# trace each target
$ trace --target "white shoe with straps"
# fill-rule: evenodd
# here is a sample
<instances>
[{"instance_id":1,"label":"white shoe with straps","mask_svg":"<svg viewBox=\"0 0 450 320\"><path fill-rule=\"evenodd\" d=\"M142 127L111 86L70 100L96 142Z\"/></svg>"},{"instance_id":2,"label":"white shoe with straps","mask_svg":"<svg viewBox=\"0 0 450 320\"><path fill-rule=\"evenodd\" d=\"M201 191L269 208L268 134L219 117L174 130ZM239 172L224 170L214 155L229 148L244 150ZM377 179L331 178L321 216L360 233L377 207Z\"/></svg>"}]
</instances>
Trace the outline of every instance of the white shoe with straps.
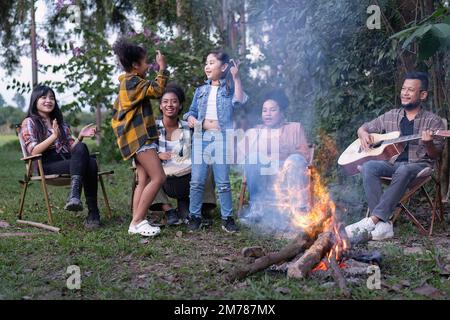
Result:
<instances>
[{"instance_id":1,"label":"white shoe with straps","mask_svg":"<svg viewBox=\"0 0 450 320\"><path fill-rule=\"evenodd\" d=\"M143 236L150 237L157 236L160 232L160 228L151 226L147 220L142 220L139 224L135 225L131 222L128 231L129 234L139 234Z\"/></svg>"}]
</instances>

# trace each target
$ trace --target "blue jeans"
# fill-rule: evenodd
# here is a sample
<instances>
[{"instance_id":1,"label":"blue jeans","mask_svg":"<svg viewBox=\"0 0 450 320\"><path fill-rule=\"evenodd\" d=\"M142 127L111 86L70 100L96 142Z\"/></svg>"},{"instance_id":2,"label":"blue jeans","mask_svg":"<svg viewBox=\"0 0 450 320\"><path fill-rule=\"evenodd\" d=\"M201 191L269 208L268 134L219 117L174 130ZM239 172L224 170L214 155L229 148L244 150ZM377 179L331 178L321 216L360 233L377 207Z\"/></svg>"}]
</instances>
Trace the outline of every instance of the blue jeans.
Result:
<instances>
[{"instance_id":1,"label":"blue jeans","mask_svg":"<svg viewBox=\"0 0 450 320\"><path fill-rule=\"evenodd\" d=\"M419 172L429 165L425 163L418 163L396 162L393 164L387 161L377 160L371 160L363 164L362 169L363 186L371 215L375 216L384 221L388 221L394 210L407 189L409 184L414 180ZM392 177L392 180L388 188L383 193L380 177Z\"/></svg>"},{"instance_id":2,"label":"blue jeans","mask_svg":"<svg viewBox=\"0 0 450 320\"><path fill-rule=\"evenodd\" d=\"M226 147L225 140L220 131L214 131L213 133L206 131L203 136L211 135L212 141L205 140L194 135L192 147L192 166L190 188L190 206L189 204L190 217L201 217L201 210L203 202L203 196L208 169L208 166L211 165L213 171L215 184L217 189L217 193L219 197L222 219L226 219L233 215L231 186L229 176L230 165L226 163ZM223 147L219 147L221 143Z\"/></svg>"}]
</instances>

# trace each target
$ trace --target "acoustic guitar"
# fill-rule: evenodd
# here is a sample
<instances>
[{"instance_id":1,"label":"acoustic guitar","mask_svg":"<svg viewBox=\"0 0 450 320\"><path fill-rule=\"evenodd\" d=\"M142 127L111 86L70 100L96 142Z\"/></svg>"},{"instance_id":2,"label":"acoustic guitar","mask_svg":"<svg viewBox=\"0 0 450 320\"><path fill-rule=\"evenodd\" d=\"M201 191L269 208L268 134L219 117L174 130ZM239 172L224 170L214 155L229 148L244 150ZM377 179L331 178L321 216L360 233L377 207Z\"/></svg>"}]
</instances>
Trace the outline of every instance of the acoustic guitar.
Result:
<instances>
[{"instance_id":1,"label":"acoustic guitar","mask_svg":"<svg viewBox=\"0 0 450 320\"><path fill-rule=\"evenodd\" d=\"M417 134L404 136L400 136L399 130L384 134L370 134L373 138L373 142L366 151L362 149L360 139L355 140L341 155L338 160L338 164L343 167L346 174L351 175L359 174L358 166L370 160L389 160L398 155L403 151L406 142L421 139L421 134ZM450 130L438 130L433 132L433 136L450 137Z\"/></svg>"}]
</instances>

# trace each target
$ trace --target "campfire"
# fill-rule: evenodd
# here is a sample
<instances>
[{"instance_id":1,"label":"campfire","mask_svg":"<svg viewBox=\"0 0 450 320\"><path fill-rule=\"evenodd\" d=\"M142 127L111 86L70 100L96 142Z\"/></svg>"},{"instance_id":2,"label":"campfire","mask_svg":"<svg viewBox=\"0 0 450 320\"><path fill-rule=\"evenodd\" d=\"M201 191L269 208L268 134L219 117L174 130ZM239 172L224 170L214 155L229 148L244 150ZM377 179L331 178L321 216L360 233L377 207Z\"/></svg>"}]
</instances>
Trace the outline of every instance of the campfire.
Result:
<instances>
[{"instance_id":1,"label":"campfire","mask_svg":"<svg viewBox=\"0 0 450 320\"><path fill-rule=\"evenodd\" d=\"M263 254L261 250L245 250L244 255L256 257L254 262L239 268L229 275L229 280L242 279L251 274L281 263L287 266L287 277L300 279L306 277L314 270L331 270L333 277L345 296L349 296L350 292L345 285L345 280L340 271L345 265L343 261L346 253L350 248L350 242L345 232L344 226L338 222L336 215L336 208L326 189L321 182L320 177L315 169L310 169L308 178L310 185L295 187L289 183L289 177L282 171L274 185L275 201L270 207L276 207L277 214L286 217L290 228L282 228L292 240L278 252ZM304 202L308 203L306 211Z\"/></svg>"}]
</instances>

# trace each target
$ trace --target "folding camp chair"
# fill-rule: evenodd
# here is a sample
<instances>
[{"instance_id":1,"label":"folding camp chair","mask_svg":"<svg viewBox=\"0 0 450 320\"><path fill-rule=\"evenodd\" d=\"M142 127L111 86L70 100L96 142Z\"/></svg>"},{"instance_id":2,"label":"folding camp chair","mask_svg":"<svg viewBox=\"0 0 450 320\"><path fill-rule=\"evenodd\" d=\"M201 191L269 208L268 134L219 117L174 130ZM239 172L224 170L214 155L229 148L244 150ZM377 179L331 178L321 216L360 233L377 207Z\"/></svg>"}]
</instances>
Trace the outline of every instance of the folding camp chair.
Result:
<instances>
[{"instance_id":1,"label":"folding camp chair","mask_svg":"<svg viewBox=\"0 0 450 320\"><path fill-rule=\"evenodd\" d=\"M402 212L405 212L408 219L417 227L421 234L425 236L427 235L432 236L434 224L436 217L440 222L444 221L444 213L440 180L441 159L437 159L434 168L428 167L419 172L414 180L410 183L406 192L400 200L398 205L393 214L391 220L394 223L400 216ZM432 215L429 229L427 230L424 225L420 223L411 210L407 209L407 204L409 201L417 192L422 192L425 196L432 209ZM380 177L382 183L388 185L392 182L392 177ZM434 188L434 200L430 195L426 188L430 183ZM447 119L442 119L444 123L445 127L447 127ZM369 216L369 210L368 208L366 216Z\"/></svg>"},{"instance_id":2,"label":"folding camp chair","mask_svg":"<svg viewBox=\"0 0 450 320\"><path fill-rule=\"evenodd\" d=\"M248 205L247 192L247 180L245 174L242 179L241 188L239 198L237 216L239 218L242 212L244 205ZM312 144L308 146L309 153L309 157L308 170L312 170L313 169L313 165L312 163L314 158L315 146L316 145ZM311 203L314 199L313 194L313 184L311 180L310 179L310 198L309 196ZM309 177L312 179L312 175L310 173ZM312 206L312 202L310 205Z\"/></svg>"},{"instance_id":3,"label":"folding camp chair","mask_svg":"<svg viewBox=\"0 0 450 320\"><path fill-rule=\"evenodd\" d=\"M57 174L45 175L42 163L42 154L33 155L29 155L25 147L21 134L20 135L21 125L16 125L16 134L18 135L23 157L21 160L25 162L26 173L23 180L19 181L23 188L18 215L19 219L22 219L25 198L28 186L32 181L40 181L42 190L48 213L48 223L53 224L51 205L49 199L47 185L60 186L69 186L71 181L69 174ZM98 153L95 153L90 155L95 157L99 169L98 176L105 203L108 213L108 218L112 218L112 214L104 184L103 176L114 174L114 170L104 171L100 171L97 157Z\"/></svg>"},{"instance_id":4,"label":"folding camp chair","mask_svg":"<svg viewBox=\"0 0 450 320\"><path fill-rule=\"evenodd\" d=\"M398 205L391 219L393 223L399 218L402 212L405 212L407 217L418 229L422 235L432 235L435 220L444 221L444 214L441 195L441 188L439 174L439 165L434 168L426 168L419 172L415 179L409 184L408 189L400 200ZM428 230L419 221L414 215L412 211L407 208L407 202L418 192L422 192L425 196L432 209L432 214L430 226ZM435 195L433 200L429 193L426 189L426 185L434 185L434 189ZM384 184L391 184L392 178L388 177L382 177L381 179Z\"/></svg>"}]
</instances>

